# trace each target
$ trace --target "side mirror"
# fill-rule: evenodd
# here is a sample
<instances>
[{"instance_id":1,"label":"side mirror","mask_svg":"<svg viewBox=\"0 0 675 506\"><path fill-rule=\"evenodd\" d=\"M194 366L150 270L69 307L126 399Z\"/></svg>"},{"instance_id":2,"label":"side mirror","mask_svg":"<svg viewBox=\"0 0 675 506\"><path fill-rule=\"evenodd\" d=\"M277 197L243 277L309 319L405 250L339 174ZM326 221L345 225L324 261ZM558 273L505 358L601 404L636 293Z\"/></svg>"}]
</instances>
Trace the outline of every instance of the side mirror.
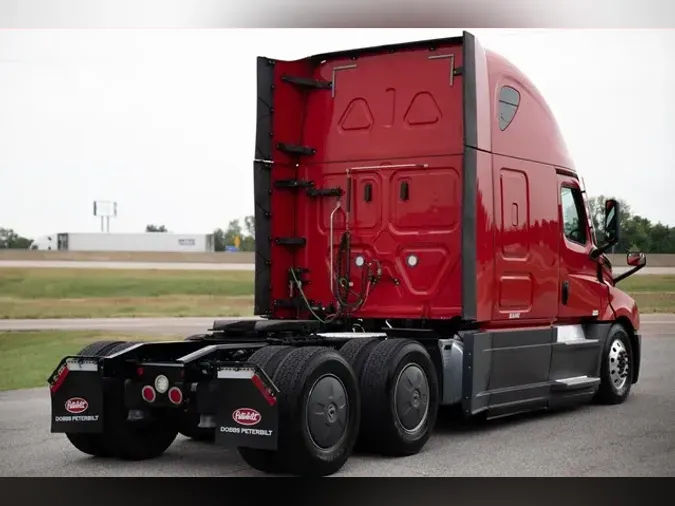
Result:
<instances>
[{"instance_id":1,"label":"side mirror","mask_svg":"<svg viewBox=\"0 0 675 506\"><path fill-rule=\"evenodd\" d=\"M610 199L605 202L604 223L604 243L593 249L590 255L592 259L597 259L608 250L614 246L619 242L620 220L620 210L618 200Z\"/></svg>"},{"instance_id":2,"label":"side mirror","mask_svg":"<svg viewBox=\"0 0 675 506\"><path fill-rule=\"evenodd\" d=\"M644 253L640 252L628 252L626 262L630 267L644 266L646 263L646 257Z\"/></svg>"},{"instance_id":3,"label":"side mirror","mask_svg":"<svg viewBox=\"0 0 675 506\"><path fill-rule=\"evenodd\" d=\"M626 259L627 263L631 268L627 271L614 278L614 282L615 284L628 277L634 274L643 268L644 268L647 262L646 255L641 252L629 252Z\"/></svg>"},{"instance_id":4,"label":"side mirror","mask_svg":"<svg viewBox=\"0 0 675 506\"><path fill-rule=\"evenodd\" d=\"M605 201L604 228L606 248L613 246L618 243L619 239L620 224L619 215L619 203L613 199Z\"/></svg>"}]
</instances>

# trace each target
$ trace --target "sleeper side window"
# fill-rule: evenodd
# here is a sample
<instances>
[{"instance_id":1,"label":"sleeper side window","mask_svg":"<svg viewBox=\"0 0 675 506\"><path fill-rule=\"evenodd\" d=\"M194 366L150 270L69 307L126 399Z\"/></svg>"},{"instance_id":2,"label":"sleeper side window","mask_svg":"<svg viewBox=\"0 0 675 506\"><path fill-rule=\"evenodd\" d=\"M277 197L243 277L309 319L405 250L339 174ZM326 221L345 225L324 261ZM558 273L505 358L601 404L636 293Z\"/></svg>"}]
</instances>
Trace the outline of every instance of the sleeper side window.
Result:
<instances>
[{"instance_id":1,"label":"sleeper side window","mask_svg":"<svg viewBox=\"0 0 675 506\"><path fill-rule=\"evenodd\" d=\"M503 131L509 126L516 114L520 100L520 95L517 90L509 86L505 86L500 89L499 96L499 126L501 131Z\"/></svg>"},{"instance_id":2,"label":"sleeper side window","mask_svg":"<svg viewBox=\"0 0 675 506\"><path fill-rule=\"evenodd\" d=\"M584 209L581 194L578 189L567 187L561 187L561 200L563 223L563 231L567 239L579 244L586 244L587 240L587 235L585 225Z\"/></svg>"}]
</instances>

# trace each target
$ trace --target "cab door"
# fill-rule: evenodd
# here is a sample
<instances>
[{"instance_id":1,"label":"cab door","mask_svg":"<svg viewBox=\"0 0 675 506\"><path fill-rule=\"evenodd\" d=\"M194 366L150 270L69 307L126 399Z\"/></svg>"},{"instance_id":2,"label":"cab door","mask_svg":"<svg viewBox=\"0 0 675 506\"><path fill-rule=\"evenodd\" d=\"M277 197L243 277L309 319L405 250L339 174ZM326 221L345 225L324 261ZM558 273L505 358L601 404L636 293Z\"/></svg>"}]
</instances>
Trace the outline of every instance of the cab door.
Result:
<instances>
[{"instance_id":1,"label":"cab door","mask_svg":"<svg viewBox=\"0 0 675 506\"><path fill-rule=\"evenodd\" d=\"M558 174L558 197L560 228L560 253L558 318L562 320L577 320L584 317L594 317L599 315L608 302L608 286L598 279L598 263L590 257L593 246L591 232L581 189L577 178Z\"/></svg>"}]
</instances>

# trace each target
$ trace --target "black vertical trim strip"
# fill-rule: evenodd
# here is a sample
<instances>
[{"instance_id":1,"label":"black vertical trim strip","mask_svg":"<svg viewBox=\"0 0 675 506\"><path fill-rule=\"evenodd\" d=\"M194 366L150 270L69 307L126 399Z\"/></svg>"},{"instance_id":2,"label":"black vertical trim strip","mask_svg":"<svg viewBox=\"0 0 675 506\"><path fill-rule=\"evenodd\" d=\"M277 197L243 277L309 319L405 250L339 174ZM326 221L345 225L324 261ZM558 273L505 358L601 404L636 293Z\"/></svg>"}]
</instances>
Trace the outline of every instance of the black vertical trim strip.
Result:
<instances>
[{"instance_id":1,"label":"black vertical trim strip","mask_svg":"<svg viewBox=\"0 0 675 506\"><path fill-rule=\"evenodd\" d=\"M268 315L271 311L271 246L270 242L271 232L270 197L272 185L272 165L264 161L272 161L273 151L272 122L274 71L274 61L260 56L257 60L257 114L254 169L255 229L255 284L254 315L259 316Z\"/></svg>"},{"instance_id":2,"label":"black vertical trim strip","mask_svg":"<svg viewBox=\"0 0 675 506\"><path fill-rule=\"evenodd\" d=\"M477 103L476 46L475 37L468 32L464 32L463 53L463 95L464 149L462 203L462 236L461 240L462 258L462 308L464 320L475 320L477 316L477 284L476 280L477 270L476 232L477 218L477 161L478 133Z\"/></svg>"}]
</instances>

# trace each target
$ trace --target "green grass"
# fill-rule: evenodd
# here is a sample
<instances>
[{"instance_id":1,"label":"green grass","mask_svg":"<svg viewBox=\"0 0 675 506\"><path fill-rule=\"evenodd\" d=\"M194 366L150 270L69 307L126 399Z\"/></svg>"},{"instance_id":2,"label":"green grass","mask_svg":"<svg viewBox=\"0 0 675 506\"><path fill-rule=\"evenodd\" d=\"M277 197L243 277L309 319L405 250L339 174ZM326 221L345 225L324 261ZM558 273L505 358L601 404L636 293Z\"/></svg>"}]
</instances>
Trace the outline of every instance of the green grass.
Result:
<instances>
[{"instance_id":1,"label":"green grass","mask_svg":"<svg viewBox=\"0 0 675 506\"><path fill-rule=\"evenodd\" d=\"M221 271L157 271L101 269L22 269L6 268L0 270L0 294L22 299L93 298L135 298L156 297L178 295L201 295L234 297L251 296L253 292L254 280L252 272Z\"/></svg>"},{"instance_id":2,"label":"green grass","mask_svg":"<svg viewBox=\"0 0 675 506\"><path fill-rule=\"evenodd\" d=\"M26 269L6 268L0 270L0 318L56 318L184 316L247 316L253 313L253 272L207 271L192 271L85 269Z\"/></svg>"},{"instance_id":3,"label":"green grass","mask_svg":"<svg viewBox=\"0 0 675 506\"><path fill-rule=\"evenodd\" d=\"M181 339L177 336L161 337L162 338L144 336L142 337L126 334L83 331L43 331L39 332L0 332L0 391L47 386L47 379L64 356L75 354L90 342L102 340L119 340L132 341L166 339Z\"/></svg>"},{"instance_id":4,"label":"green grass","mask_svg":"<svg viewBox=\"0 0 675 506\"><path fill-rule=\"evenodd\" d=\"M675 275L635 275L620 282L617 287L627 292L636 300L639 309L641 313L675 313Z\"/></svg>"},{"instance_id":5,"label":"green grass","mask_svg":"<svg viewBox=\"0 0 675 506\"><path fill-rule=\"evenodd\" d=\"M629 293L650 292L675 293L675 275L642 275L636 274L618 283L617 287Z\"/></svg>"}]
</instances>

